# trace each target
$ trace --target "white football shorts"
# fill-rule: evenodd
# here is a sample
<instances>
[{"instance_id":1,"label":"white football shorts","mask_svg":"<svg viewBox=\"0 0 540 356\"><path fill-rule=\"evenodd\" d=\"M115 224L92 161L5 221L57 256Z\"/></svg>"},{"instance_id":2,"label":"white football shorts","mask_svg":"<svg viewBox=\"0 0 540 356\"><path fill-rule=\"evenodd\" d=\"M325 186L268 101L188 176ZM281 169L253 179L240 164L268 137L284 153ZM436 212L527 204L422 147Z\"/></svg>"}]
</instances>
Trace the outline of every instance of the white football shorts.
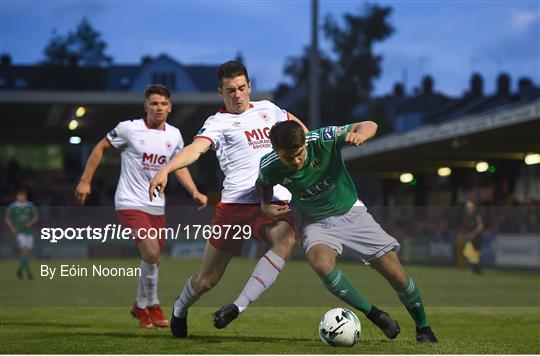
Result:
<instances>
[{"instance_id":1,"label":"white football shorts","mask_svg":"<svg viewBox=\"0 0 540 356\"><path fill-rule=\"evenodd\" d=\"M333 216L313 222L304 222L302 234L302 242L303 248L306 253L312 247L318 244L324 244L336 250L340 256L343 252L343 246L349 249L367 265L372 261L377 259L393 249L397 254L401 247L397 240L384 231L368 212L365 206L354 205L346 214L338 216Z\"/></svg>"},{"instance_id":2,"label":"white football shorts","mask_svg":"<svg viewBox=\"0 0 540 356\"><path fill-rule=\"evenodd\" d=\"M21 233L17 234L17 241L20 249L21 248L25 248L32 249L33 247L33 235L29 234L28 234Z\"/></svg>"}]
</instances>

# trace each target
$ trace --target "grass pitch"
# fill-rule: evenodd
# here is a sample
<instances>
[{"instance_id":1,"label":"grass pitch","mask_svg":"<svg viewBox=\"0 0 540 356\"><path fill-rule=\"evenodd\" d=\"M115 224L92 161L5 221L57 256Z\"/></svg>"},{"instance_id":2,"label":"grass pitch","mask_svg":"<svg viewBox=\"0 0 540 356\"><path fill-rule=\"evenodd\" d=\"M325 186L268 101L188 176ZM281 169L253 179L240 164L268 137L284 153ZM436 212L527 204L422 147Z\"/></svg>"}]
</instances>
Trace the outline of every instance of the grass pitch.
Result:
<instances>
[{"instance_id":1,"label":"grass pitch","mask_svg":"<svg viewBox=\"0 0 540 356\"><path fill-rule=\"evenodd\" d=\"M200 300L189 312L190 338L180 340L172 339L168 329L142 330L128 312L134 298L136 278L122 277L95 278L91 277L68 277L48 279L38 277L40 264L57 267L64 264L136 267L138 260L118 260L58 261L31 261L36 279L31 282L18 280L15 275L16 262L0 262L0 353L83 353L138 353L264 354L273 353L318 354L322 353L369 354L440 354L465 354L540 353L540 279L538 274L496 271L488 271L482 276L473 275L463 269L430 267L406 267L421 288L430 322L440 341L437 345L418 345L414 339L414 324L390 287L376 272L356 264L340 263L341 267L373 303L387 311L401 324L402 331L396 340L389 340L358 311L363 328L360 340L353 348L331 348L318 339L317 323L325 311L343 304L323 288L320 281L304 261L290 262L272 288L258 301L224 330L213 328L210 314L221 305L232 301L241 290L256 261L234 259L220 284ZM160 297L166 313L170 313L172 301L188 275L196 271L200 262L196 260L163 260L160 270Z\"/></svg>"}]
</instances>

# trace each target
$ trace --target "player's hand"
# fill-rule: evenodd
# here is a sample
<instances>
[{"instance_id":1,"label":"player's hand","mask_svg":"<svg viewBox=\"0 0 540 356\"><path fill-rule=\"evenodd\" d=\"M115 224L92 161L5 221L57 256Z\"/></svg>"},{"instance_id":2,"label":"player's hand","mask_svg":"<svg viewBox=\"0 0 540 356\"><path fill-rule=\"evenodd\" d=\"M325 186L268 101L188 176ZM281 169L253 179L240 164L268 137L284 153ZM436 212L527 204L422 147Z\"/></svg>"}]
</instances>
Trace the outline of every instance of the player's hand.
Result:
<instances>
[{"instance_id":1,"label":"player's hand","mask_svg":"<svg viewBox=\"0 0 540 356\"><path fill-rule=\"evenodd\" d=\"M78 184L75 190L75 197L79 203L80 205L84 205L86 199L91 193L91 186L90 184L86 182L81 180Z\"/></svg>"},{"instance_id":2,"label":"player's hand","mask_svg":"<svg viewBox=\"0 0 540 356\"><path fill-rule=\"evenodd\" d=\"M148 192L149 192L149 200L152 201L154 197L158 196L162 198L164 193L165 187L167 183L168 179L168 175L162 168L151 180Z\"/></svg>"},{"instance_id":3,"label":"player's hand","mask_svg":"<svg viewBox=\"0 0 540 356\"><path fill-rule=\"evenodd\" d=\"M197 192L193 194L193 200L200 206L196 209L199 211L200 211L206 207L208 202L208 197L205 195L199 192Z\"/></svg>"},{"instance_id":4,"label":"player's hand","mask_svg":"<svg viewBox=\"0 0 540 356\"><path fill-rule=\"evenodd\" d=\"M274 220L276 220L285 215L291 212L291 210L288 205L268 204L261 204L261 210L262 214Z\"/></svg>"},{"instance_id":5,"label":"player's hand","mask_svg":"<svg viewBox=\"0 0 540 356\"><path fill-rule=\"evenodd\" d=\"M364 141L364 137L361 135L355 132L351 132L353 131L347 133L344 142L345 144L351 146L357 146L361 145Z\"/></svg>"}]
</instances>

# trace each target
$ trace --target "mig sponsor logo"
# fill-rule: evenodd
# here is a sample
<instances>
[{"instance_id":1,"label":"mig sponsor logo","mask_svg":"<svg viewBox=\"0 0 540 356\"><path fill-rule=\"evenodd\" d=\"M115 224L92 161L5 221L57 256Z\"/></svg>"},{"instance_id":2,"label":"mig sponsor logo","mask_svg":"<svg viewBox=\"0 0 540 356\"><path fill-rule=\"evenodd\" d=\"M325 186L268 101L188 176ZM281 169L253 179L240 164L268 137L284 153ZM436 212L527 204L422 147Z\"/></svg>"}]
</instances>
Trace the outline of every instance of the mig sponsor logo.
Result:
<instances>
[{"instance_id":1,"label":"mig sponsor logo","mask_svg":"<svg viewBox=\"0 0 540 356\"><path fill-rule=\"evenodd\" d=\"M142 158L142 165L143 169L148 170L156 171L160 169L163 164L166 163L167 159L165 155L160 155L153 153L148 153L144 152Z\"/></svg>"},{"instance_id":2,"label":"mig sponsor logo","mask_svg":"<svg viewBox=\"0 0 540 356\"><path fill-rule=\"evenodd\" d=\"M250 131L244 131L249 146L250 146L254 149L263 148L267 148L271 147L271 143L269 138L269 134L270 128L265 126L264 128L257 128Z\"/></svg>"}]
</instances>

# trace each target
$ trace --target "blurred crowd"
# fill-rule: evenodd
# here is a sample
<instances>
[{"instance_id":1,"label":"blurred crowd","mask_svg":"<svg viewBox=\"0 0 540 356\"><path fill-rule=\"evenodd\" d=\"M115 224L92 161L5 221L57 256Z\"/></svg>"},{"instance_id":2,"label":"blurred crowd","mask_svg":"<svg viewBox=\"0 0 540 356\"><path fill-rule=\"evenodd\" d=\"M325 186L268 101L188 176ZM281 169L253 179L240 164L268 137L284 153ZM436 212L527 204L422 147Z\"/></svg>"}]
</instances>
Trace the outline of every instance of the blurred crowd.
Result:
<instances>
[{"instance_id":1,"label":"blurred crowd","mask_svg":"<svg viewBox=\"0 0 540 356\"><path fill-rule=\"evenodd\" d=\"M421 237L445 240L452 240L459 234L465 232L469 229L464 204L459 206L412 206L390 207L370 207L371 212L389 233L399 239L406 237ZM492 236L502 233L540 233L540 201L521 202L514 200L508 204L502 205L491 203L478 205L477 210L484 220L485 227L484 234Z\"/></svg>"},{"instance_id":2,"label":"blurred crowd","mask_svg":"<svg viewBox=\"0 0 540 356\"><path fill-rule=\"evenodd\" d=\"M366 202L372 214L390 234L399 239L406 237L422 237L434 239L452 239L466 228L464 224L465 204L453 206L375 206ZM27 190L29 200L36 204L39 209L57 207L73 206L77 204L73 195L74 184L65 183L65 177L48 176L44 174L39 174L31 169L22 169L15 160L4 167L5 173L0 176L0 202L3 207L14 201L17 188L23 187ZM520 201L515 198L509 198L504 201L492 202L482 202L478 204L478 213L482 215L485 225L485 234L492 236L501 233L540 233L540 200ZM90 197L87 205L94 206L113 206L114 182L108 183L97 177L93 185L93 193ZM189 204L191 200L176 182L172 182L168 191L169 205L181 205L185 203ZM210 198L220 193L207 192Z\"/></svg>"}]
</instances>

